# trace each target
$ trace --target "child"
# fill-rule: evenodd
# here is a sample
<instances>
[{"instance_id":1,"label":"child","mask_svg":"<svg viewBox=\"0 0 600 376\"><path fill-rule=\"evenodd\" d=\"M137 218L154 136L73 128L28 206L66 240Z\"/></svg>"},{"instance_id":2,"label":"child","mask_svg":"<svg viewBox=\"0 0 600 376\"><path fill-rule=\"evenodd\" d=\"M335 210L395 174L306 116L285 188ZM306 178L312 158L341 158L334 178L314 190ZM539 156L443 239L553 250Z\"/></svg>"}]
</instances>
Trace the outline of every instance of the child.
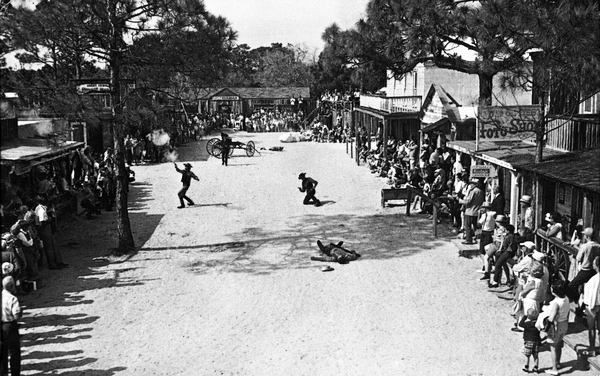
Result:
<instances>
[{"instance_id":1,"label":"child","mask_svg":"<svg viewBox=\"0 0 600 376\"><path fill-rule=\"evenodd\" d=\"M526 316L525 314L520 322L520 326L524 328L523 335L524 345L523 352L527 359L527 362L522 371L529 373L529 368L530 358L532 355L535 364L532 369L531 372L539 373L539 367L538 348L541 343L540 331L536 327L537 312L533 309L529 309Z\"/></svg>"}]
</instances>

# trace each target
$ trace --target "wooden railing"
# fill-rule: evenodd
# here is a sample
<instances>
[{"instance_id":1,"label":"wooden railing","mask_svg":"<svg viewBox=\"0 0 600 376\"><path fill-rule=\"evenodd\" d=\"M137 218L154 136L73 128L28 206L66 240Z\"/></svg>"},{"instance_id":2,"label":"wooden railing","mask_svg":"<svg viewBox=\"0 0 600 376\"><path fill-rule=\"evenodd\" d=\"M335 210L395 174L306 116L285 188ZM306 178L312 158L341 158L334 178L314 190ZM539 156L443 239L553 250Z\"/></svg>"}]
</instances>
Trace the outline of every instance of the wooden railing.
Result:
<instances>
[{"instance_id":1,"label":"wooden railing","mask_svg":"<svg viewBox=\"0 0 600 376\"><path fill-rule=\"evenodd\" d=\"M407 112L419 112L421 108L422 96L392 97L385 97L361 94L360 97L360 106L374 109L390 113Z\"/></svg>"},{"instance_id":2,"label":"wooden railing","mask_svg":"<svg viewBox=\"0 0 600 376\"><path fill-rule=\"evenodd\" d=\"M550 282L556 278L567 281L573 278L571 265L574 261L575 257L577 253L577 249L564 242L555 237L547 237L544 230L539 229L536 233L535 236L536 249L543 253L547 256L548 267L550 272Z\"/></svg>"}]
</instances>

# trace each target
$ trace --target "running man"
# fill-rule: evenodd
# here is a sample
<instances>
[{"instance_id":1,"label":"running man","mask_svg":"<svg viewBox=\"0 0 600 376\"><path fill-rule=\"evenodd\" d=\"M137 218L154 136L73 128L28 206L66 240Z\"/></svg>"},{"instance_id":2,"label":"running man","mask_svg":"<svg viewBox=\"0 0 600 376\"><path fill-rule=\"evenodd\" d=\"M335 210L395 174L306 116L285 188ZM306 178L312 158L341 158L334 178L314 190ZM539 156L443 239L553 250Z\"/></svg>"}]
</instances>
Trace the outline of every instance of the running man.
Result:
<instances>
[{"instance_id":1,"label":"running man","mask_svg":"<svg viewBox=\"0 0 600 376\"><path fill-rule=\"evenodd\" d=\"M317 207L323 205L315 196L316 192L316 187L319 183L317 181L309 177L306 177L306 173L302 173L298 175L298 179L302 180L302 187L297 188L302 192L306 192L306 195L303 201L304 206L305 205L313 204Z\"/></svg>"},{"instance_id":2,"label":"running man","mask_svg":"<svg viewBox=\"0 0 600 376\"><path fill-rule=\"evenodd\" d=\"M180 206L176 207L180 209L185 207L184 203L184 199L187 201L189 206L195 205L194 203L190 198L186 196L186 194L190 186L192 178L199 182L199 178L191 171L192 165L188 163L184 163L185 170L180 170L174 161L174 164L176 171L182 174L181 182L183 183L182 189L178 192L178 196L180 201Z\"/></svg>"}]
</instances>

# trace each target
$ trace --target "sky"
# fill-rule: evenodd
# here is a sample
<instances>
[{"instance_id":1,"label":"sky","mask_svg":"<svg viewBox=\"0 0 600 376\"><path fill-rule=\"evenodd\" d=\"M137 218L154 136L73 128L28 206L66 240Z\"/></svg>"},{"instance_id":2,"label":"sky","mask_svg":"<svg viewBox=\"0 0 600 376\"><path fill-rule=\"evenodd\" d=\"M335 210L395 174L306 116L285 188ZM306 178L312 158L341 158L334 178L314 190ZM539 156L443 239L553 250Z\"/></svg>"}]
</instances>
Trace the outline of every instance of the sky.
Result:
<instances>
[{"instance_id":1,"label":"sky","mask_svg":"<svg viewBox=\"0 0 600 376\"><path fill-rule=\"evenodd\" d=\"M335 22L343 30L353 28L357 21L364 16L368 0L204 0L207 10L213 14L220 15L228 19L233 29L238 32L237 44L247 44L252 48L271 45L271 43L277 43L297 45L303 45L311 51L320 52L324 45L321 36L325 29Z\"/></svg>"},{"instance_id":2,"label":"sky","mask_svg":"<svg viewBox=\"0 0 600 376\"><path fill-rule=\"evenodd\" d=\"M353 28L358 20L364 16L369 0L204 0L204 4L210 13L223 16L228 20L232 28L238 32L237 44L246 44L253 48L264 46L269 46L273 43L299 45L315 56L323 49L324 43L320 37L327 27L335 23L343 30ZM34 0L10 0L15 4L24 4L31 6L38 2ZM6 58L9 65L17 68L16 59L10 56Z\"/></svg>"}]
</instances>

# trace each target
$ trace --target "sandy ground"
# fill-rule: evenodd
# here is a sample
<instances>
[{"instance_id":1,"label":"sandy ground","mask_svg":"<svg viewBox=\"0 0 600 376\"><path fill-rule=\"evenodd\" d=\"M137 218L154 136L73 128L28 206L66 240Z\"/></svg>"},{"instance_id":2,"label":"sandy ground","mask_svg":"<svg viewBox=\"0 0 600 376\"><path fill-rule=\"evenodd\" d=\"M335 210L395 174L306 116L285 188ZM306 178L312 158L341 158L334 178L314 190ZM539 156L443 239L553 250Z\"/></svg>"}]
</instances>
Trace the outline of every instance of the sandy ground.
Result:
<instances>
[{"instance_id":1,"label":"sandy ground","mask_svg":"<svg viewBox=\"0 0 600 376\"><path fill-rule=\"evenodd\" d=\"M511 332L510 297L504 288L490 293L476 272L482 261L459 258L448 237L432 238L430 221L421 216L405 217L404 206L380 208L380 192L386 181L355 165L342 144L279 144L277 134L250 134L234 133L234 140L256 142L258 148L284 145L283 152L261 151L251 158L236 149L228 167L206 154L203 141L179 148L180 162L191 162L201 182L193 182L188 194L198 205L176 210L180 176L170 164L136 166L137 181L131 186L130 216L139 253L123 263L109 264L93 260L115 246L113 213L104 213L96 220L73 217L62 220L58 241L70 268L63 271L45 271L45 287L21 299L26 309L22 334L24 375L346 375L522 375L521 334ZM318 241L341 241L364 256L348 265L333 264L334 272L320 272L323 263L309 261ZM317 196L326 204L322 207L303 206L297 176L302 171L319 181ZM567 351L563 372L572 375L591 375ZM548 349L541 353L541 369L551 365Z\"/></svg>"}]
</instances>

